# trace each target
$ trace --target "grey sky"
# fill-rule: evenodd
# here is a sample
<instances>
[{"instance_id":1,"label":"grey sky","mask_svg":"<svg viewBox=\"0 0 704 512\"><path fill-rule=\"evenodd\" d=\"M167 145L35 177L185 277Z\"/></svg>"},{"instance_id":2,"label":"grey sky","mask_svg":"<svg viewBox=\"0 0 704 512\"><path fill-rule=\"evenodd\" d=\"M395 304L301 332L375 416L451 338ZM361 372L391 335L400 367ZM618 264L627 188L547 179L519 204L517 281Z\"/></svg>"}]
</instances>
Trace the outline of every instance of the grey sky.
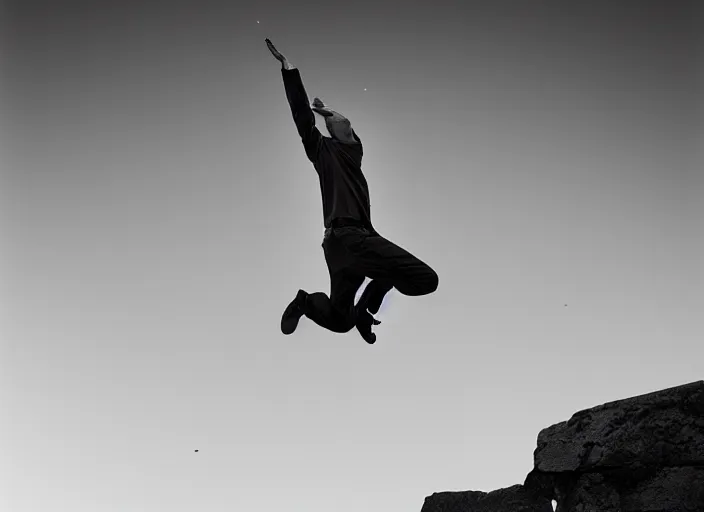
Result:
<instances>
[{"instance_id":1,"label":"grey sky","mask_svg":"<svg viewBox=\"0 0 704 512\"><path fill-rule=\"evenodd\" d=\"M215 511L245 510L406 512L420 509L425 495L444 490L491 490L520 483L530 470L538 431L585 407L702 379L702 164L701 15L694 2L591 2L567 7L561 2L414 2L293 3L276 0L258 6L253 2L126 2L6 3L3 59L1 215L2 285L2 487L0 507L14 512ZM355 333L328 333L304 318L294 336L280 334L279 317L298 289L328 292L319 184L294 127L277 63L265 47L266 36L299 68L310 99L317 95L350 118L365 146L363 169L371 190L372 219L378 231L431 265L441 277L438 292L422 298L390 293L379 315L378 342L370 347Z\"/></svg>"}]
</instances>

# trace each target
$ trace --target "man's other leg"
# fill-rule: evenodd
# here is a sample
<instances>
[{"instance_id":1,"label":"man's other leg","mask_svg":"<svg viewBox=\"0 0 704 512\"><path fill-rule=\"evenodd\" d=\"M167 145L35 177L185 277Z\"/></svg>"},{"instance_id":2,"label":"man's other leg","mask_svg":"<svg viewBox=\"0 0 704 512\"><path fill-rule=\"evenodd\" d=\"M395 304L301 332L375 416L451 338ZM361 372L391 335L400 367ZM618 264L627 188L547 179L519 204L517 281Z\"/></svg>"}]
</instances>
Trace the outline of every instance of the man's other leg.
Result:
<instances>
[{"instance_id":1,"label":"man's other leg","mask_svg":"<svg viewBox=\"0 0 704 512\"><path fill-rule=\"evenodd\" d=\"M330 278L330 296L320 292L307 294L302 304L302 310L304 315L320 326L337 333L344 333L350 331L356 324L356 311L354 307L354 301L357 291L364 281L364 275L351 269L349 254L333 235L323 241L322 245Z\"/></svg>"},{"instance_id":2,"label":"man's other leg","mask_svg":"<svg viewBox=\"0 0 704 512\"><path fill-rule=\"evenodd\" d=\"M329 297L325 293L319 292L307 294L302 308L305 316L320 326L336 333L347 333L356 325L356 313L354 307L354 300L357 291L364 281L364 276L355 274L348 271L340 270L331 275L331 288Z\"/></svg>"}]
</instances>

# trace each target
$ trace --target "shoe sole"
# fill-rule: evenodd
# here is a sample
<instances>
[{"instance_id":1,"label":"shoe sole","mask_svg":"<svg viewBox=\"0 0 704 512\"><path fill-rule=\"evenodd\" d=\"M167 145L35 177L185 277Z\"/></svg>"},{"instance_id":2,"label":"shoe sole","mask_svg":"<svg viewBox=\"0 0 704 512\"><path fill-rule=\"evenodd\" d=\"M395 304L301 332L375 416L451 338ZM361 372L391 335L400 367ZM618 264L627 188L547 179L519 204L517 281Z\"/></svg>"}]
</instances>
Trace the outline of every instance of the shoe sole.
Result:
<instances>
[{"instance_id":1,"label":"shoe sole","mask_svg":"<svg viewBox=\"0 0 704 512\"><path fill-rule=\"evenodd\" d=\"M297 299L294 299L285 310L281 320L281 330L284 335L291 335L296 329L301 317L303 316L303 313L297 305Z\"/></svg>"}]
</instances>

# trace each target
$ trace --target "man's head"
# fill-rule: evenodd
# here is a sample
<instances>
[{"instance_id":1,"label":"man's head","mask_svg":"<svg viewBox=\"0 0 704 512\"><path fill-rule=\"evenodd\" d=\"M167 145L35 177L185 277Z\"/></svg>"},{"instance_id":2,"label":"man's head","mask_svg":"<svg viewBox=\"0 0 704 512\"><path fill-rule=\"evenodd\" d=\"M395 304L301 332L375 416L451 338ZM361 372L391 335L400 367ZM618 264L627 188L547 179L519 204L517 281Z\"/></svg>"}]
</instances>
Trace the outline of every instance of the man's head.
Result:
<instances>
[{"instance_id":1,"label":"man's head","mask_svg":"<svg viewBox=\"0 0 704 512\"><path fill-rule=\"evenodd\" d=\"M335 139L344 142L357 142L350 122L346 117L324 105L320 98L315 98L313 104L312 110L320 115L324 117L325 123L330 136Z\"/></svg>"},{"instance_id":2,"label":"man's head","mask_svg":"<svg viewBox=\"0 0 704 512\"><path fill-rule=\"evenodd\" d=\"M351 125L350 121L344 117L336 113L336 115L325 117L325 124L332 138L345 142L356 142Z\"/></svg>"}]
</instances>

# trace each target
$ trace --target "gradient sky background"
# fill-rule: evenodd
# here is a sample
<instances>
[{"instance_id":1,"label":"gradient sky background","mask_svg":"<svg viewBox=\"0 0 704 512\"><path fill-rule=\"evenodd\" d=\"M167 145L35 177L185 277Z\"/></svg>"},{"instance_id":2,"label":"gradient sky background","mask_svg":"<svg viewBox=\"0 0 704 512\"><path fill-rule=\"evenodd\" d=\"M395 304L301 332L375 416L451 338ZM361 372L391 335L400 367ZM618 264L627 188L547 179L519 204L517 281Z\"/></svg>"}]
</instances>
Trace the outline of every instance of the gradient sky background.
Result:
<instances>
[{"instance_id":1,"label":"gradient sky background","mask_svg":"<svg viewBox=\"0 0 704 512\"><path fill-rule=\"evenodd\" d=\"M1 236L2 250L2 509L10 511L133 512L171 511L410 512L420 510L425 496L442 490L493 490L524 482L540 430L598 404L702 379L703 299L702 16L696 1L484 2L238 2L7 2L3 3ZM277 63L265 47L266 36L299 68L310 99L316 95L349 117L364 143L363 170L370 185L373 223L380 232L431 265L441 277L438 292L422 298L388 294L374 346L367 345L355 331L342 335L325 331L305 318L290 338L279 332L280 314L299 289L330 292L321 243L323 231L319 184L294 127Z\"/></svg>"}]
</instances>

